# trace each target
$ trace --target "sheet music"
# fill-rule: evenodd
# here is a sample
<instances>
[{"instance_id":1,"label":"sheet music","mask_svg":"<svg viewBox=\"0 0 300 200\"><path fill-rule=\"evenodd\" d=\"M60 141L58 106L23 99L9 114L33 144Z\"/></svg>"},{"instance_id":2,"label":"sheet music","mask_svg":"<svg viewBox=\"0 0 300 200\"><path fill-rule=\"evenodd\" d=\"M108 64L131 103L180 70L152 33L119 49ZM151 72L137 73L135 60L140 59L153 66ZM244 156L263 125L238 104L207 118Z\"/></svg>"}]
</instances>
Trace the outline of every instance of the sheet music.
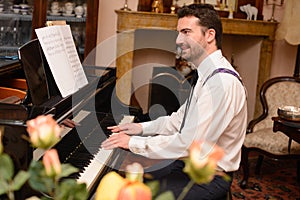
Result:
<instances>
[{"instance_id":1,"label":"sheet music","mask_svg":"<svg viewBox=\"0 0 300 200\"><path fill-rule=\"evenodd\" d=\"M68 55L69 61L74 73L75 80L78 88L81 88L87 84L89 84L88 83L87 79L83 70L83 68L78 55L71 31L69 24L64 26L59 26L62 34L65 47L67 55Z\"/></svg>"},{"instance_id":2,"label":"sheet music","mask_svg":"<svg viewBox=\"0 0 300 200\"><path fill-rule=\"evenodd\" d=\"M60 26L52 26L41 28L35 30L40 43L50 68L57 85L63 97L65 97L74 93L80 88L84 86L88 83L86 76L84 72L78 55L76 49L72 36L71 30L69 25Z\"/></svg>"}]
</instances>

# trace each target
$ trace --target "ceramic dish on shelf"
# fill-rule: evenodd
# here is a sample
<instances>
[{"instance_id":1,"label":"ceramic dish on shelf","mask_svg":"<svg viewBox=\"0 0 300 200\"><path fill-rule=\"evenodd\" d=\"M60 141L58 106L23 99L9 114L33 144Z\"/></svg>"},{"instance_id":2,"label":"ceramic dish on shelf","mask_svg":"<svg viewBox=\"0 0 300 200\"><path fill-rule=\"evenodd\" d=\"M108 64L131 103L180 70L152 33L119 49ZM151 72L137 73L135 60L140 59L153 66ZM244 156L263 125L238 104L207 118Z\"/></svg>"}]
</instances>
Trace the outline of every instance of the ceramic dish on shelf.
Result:
<instances>
[{"instance_id":1,"label":"ceramic dish on shelf","mask_svg":"<svg viewBox=\"0 0 300 200\"><path fill-rule=\"evenodd\" d=\"M299 121L300 123L300 107L292 106L283 106L278 108L278 116L284 119L294 121Z\"/></svg>"},{"instance_id":2,"label":"ceramic dish on shelf","mask_svg":"<svg viewBox=\"0 0 300 200\"><path fill-rule=\"evenodd\" d=\"M74 17L75 15L76 14L71 14L63 13L63 16L68 17Z\"/></svg>"},{"instance_id":3,"label":"ceramic dish on shelf","mask_svg":"<svg viewBox=\"0 0 300 200\"><path fill-rule=\"evenodd\" d=\"M50 12L49 14L52 16L61 16L61 13L57 12L57 13Z\"/></svg>"}]
</instances>

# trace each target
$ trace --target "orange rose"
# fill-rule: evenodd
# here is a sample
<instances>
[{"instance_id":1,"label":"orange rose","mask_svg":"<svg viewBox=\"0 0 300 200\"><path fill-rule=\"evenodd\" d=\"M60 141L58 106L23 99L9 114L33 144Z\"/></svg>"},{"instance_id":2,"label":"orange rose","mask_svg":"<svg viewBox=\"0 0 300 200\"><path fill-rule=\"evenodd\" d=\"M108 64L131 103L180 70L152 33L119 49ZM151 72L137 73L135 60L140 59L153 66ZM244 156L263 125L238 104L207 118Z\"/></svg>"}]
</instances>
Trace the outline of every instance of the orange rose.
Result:
<instances>
[{"instance_id":1,"label":"orange rose","mask_svg":"<svg viewBox=\"0 0 300 200\"><path fill-rule=\"evenodd\" d=\"M61 165L58 154L56 149L51 149L46 151L43 157L43 163L45 168L46 174L47 176L52 177L57 175L61 173Z\"/></svg>"},{"instance_id":2,"label":"orange rose","mask_svg":"<svg viewBox=\"0 0 300 200\"><path fill-rule=\"evenodd\" d=\"M143 182L143 178L144 170L141 164L134 162L136 163L131 164L126 167L126 179L130 181L124 186L120 189L118 197L118 200L136 200L140 199L147 200L151 200L152 196L150 188L146 186Z\"/></svg>"},{"instance_id":3,"label":"orange rose","mask_svg":"<svg viewBox=\"0 0 300 200\"><path fill-rule=\"evenodd\" d=\"M53 119L51 115L46 115L48 116L41 115L34 119L30 120L27 121L27 131L29 134L30 140L33 146L36 147L40 148L47 149L54 145L59 139L60 132L61 130L59 126L55 120Z\"/></svg>"},{"instance_id":4,"label":"orange rose","mask_svg":"<svg viewBox=\"0 0 300 200\"><path fill-rule=\"evenodd\" d=\"M189 156L187 160L186 158L184 172L185 172L190 176L192 180L199 184L205 183L209 183L214 177L216 173L217 162L223 157L224 153L224 151L219 147L217 145L202 141L194 141L190 147L189 152Z\"/></svg>"},{"instance_id":5,"label":"orange rose","mask_svg":"<svg viewBox=\"0 0 300 200\"><path fill-rule=\"evenodd\" d=\"M120 191L119 190L118 200L137 200L141 199L146 200L151 200L152 198L152 196L150 188L145 185L145 184L141 182L136 181L134 182L130 182L126 185L122 187Z\"/></svg>"}]
</instances>

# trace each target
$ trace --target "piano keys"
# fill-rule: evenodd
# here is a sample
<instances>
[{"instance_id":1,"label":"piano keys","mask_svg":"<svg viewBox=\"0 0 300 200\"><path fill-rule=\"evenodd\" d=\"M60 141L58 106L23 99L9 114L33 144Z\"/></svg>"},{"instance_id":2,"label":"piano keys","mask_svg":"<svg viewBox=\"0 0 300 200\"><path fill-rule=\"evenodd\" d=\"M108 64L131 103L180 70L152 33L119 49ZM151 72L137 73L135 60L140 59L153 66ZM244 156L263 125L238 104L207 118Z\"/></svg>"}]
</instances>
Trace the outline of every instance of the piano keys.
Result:
<instances>
[{"instance_id":1,"label":"piano keys","mask_svg":"<svg viewBox=\"0 0 300 200\"><path fill-rule=\"evenodd\" d=\"M27 141L23 139L27 135L26 128L26 121L43 114L51 114L56 121L61 124L67 119L73 120L78 124L73 128L67 128L62 132L61 139L53 148L57 148L61 162L71 164L79 169L79 173L74 174L69 178L73 178L80 182L86 182L91 197L101 179L109 170L117 170L121 164L123 157L121 149L116 149L112 151L107 151L100 148L101 143L110 133L105 127L120 123L125 116L131 116L126 119L139 121L138 117L143 115L141 108L129 107L121 103L116 96L114 90L116 79L114 68L105 68L90 66L85 67L87 74L89 84L72 95L62 98L53 79L49 73L49 67L45 61L37 39L30 43L30 48L27 53L29 57L27 58L20 56L23 69L25 73L28 84L28 88L26 101L16 105L12 104L0 103L0 126L5 128L3 139L4 143L4 151L12 156L16 164L16 170L27 169L32 159L41 159L44 152L38 149L33 149ZM23 199L30 196L27 187L16 194L16 199ZM91 72L96 70L102 70L101 78ZM32 82L32 76L37 76L36 82ZM36 74L37 71L42 72L42 74Z\"/></svg>"}]
</instances>

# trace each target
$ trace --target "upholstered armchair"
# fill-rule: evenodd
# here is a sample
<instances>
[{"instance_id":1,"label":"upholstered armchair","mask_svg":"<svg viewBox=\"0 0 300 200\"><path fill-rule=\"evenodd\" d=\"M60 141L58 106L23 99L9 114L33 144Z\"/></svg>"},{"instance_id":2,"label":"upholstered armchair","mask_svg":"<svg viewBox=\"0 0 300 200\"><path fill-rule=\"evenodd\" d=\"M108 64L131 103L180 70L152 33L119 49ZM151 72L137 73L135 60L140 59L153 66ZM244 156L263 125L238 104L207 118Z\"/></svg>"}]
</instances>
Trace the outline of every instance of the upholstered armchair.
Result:
<instances>
[{"instance_id":1,"label":"upholstered armchair","mask_svg":"<svg viewBox=\"0 0 300 200\"><path fill-rule=\"evenodd\" d=\"M281 132L273 133L273 122L271 118L278 115L277 112L278 107L286 105L300 106L300 78L292 77L276 77L265 82L260 90L260 98L262 106L262 113L256 118L250 121L247 128L247 134L242 149L242 157L241 166L243 170L244 177L240 185L243 189L246 187L249 175L249 170L248 157L250 152L255 151L258 155L258 159L256 164L255 173L258 174L263 161L264 156L276 159L297 159L297 173L298 181L300 178L300 144L294 141L291 142L290 151L289 150L289 137Z\"/></svg>"}]
</instances>

